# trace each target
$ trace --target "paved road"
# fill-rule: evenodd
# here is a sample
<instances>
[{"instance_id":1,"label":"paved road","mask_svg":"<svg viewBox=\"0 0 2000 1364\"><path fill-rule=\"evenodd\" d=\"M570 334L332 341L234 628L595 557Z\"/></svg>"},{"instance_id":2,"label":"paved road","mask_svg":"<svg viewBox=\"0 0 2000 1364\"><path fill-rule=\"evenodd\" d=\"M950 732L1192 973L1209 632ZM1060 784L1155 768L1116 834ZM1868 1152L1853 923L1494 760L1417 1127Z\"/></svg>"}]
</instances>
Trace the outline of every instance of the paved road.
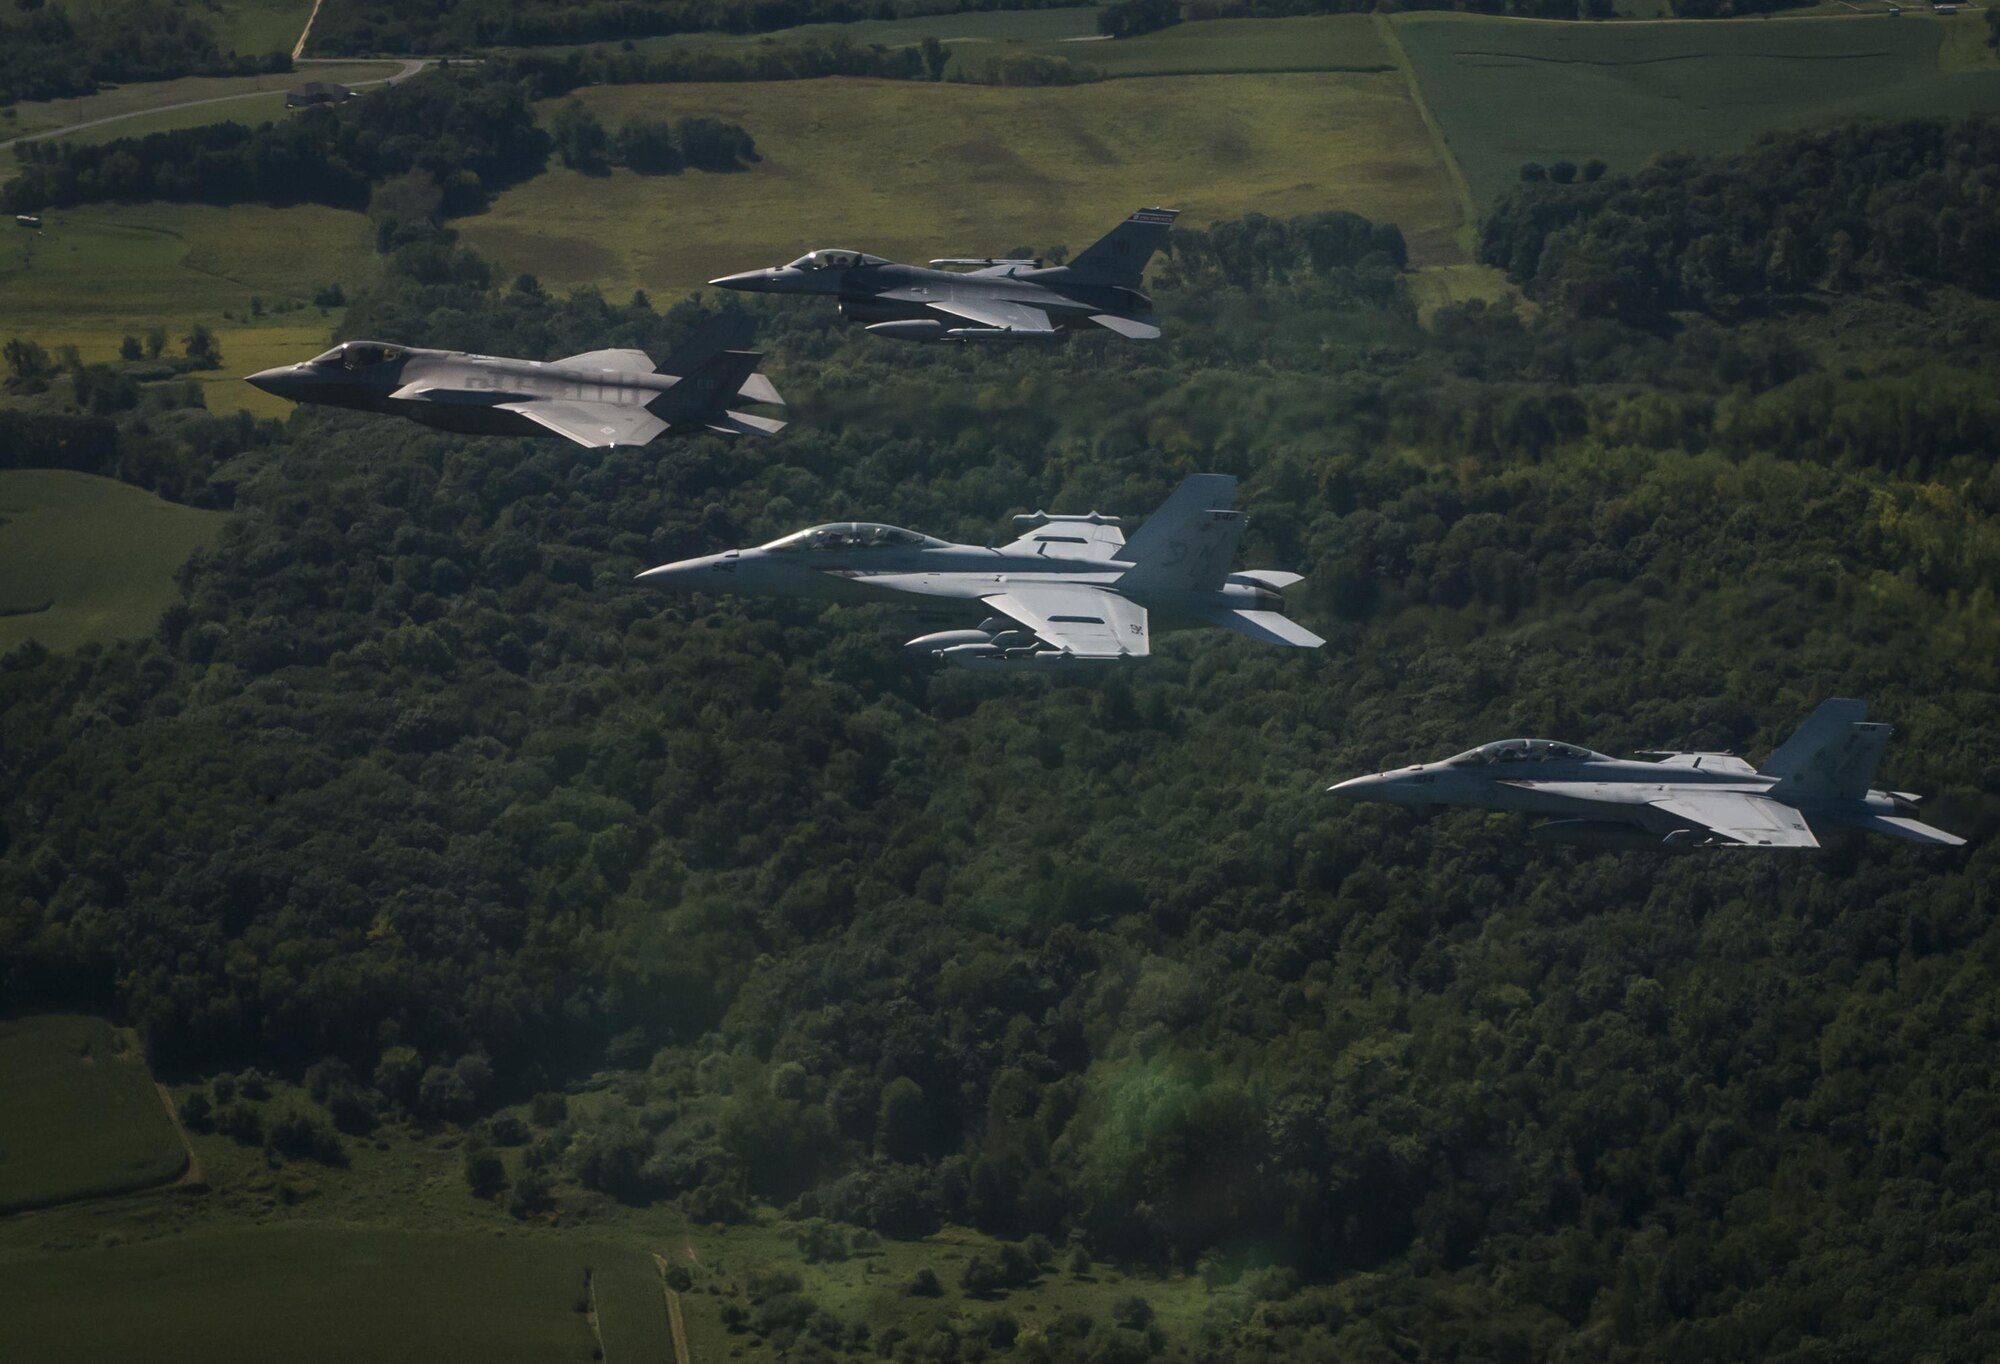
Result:
<instances>
[{"instance_id":1,"label":"paved road","mask_svg":"<svg viewBox=\"0 0 2000 1364\"><path fill-rule=\"evenodd\" d=\"M263 96L282 92L274 89L239 93L160 105L69 125L0 142L0 152L19 143L61 137L76 132L135 118L148 117L163 112L204 106ZM418 73L432 63L430 58L407 59L395 74L376 80L350 83L349 88L391 84L404 80ZM335 64L332 59L302 59L297 65L306 66L318 63ZM342 61L337 64L348 65L350 61Z\"/></svg>"}]
</instances>

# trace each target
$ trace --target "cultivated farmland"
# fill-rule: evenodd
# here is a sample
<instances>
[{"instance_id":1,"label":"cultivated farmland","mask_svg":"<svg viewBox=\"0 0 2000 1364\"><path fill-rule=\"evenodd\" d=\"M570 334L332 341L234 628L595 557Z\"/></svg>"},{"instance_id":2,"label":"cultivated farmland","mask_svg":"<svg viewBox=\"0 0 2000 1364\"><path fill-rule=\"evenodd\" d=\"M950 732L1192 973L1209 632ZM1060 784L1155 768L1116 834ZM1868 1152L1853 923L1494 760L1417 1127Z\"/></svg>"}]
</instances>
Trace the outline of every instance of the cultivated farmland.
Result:
<instances>
[{"instance_id":1,"label":"cultivated farmland","mask_svg":"<svg viewBox=\"0 0 2000 1364\"><path fill-rule=\"evenodd\" d=\"M0 1213L158 1185L178 1176L186 1165L186 1148L145 1065L130 1040L100 1019L70 1016L38 1016L0 1024ZM23 480L80 479L80 475L0 473L0 516L12 516ZM13 593L22 565L14 558L12 525L0 526L0 592ZM17 617L0 617L0 653L17 642ZM0 1306L0 1320L13 1321L13 1313Z\"/></svg>"},{"instance_id":2,"label":"cultivated farmland","mask_svg":"<svg viewBox=\"0 0 2000 1364\"><path fill-rule=\"evenodd\" d=\"M307 1364L370 1360L578 1361L591 1360L595 1341L585 1316L575 1309L583 1297L584 1268L624 1259L644 1265L640 1252L562 1239L453 1237L391 1230L274 1225L202 1232L134 1245L26 1258L0 1268L0 1320L6 1320L11 1347L40 1362L144 1359L157 1364L216 1364L281 1359ZM624 1359L671 1358L629 1348L647 1337L631 1322ZM607 1344L628 1323L606 1313Z\"/></svg>"},{"instance_id":3,"label":"cultivated farmland","mask_svg":"<svg viewBox=\"0 0 2000 1364\"><path fill-rule=\"evenodd\" d=\"M592 282L613 296L638 286L667 297L723 272L786 261L815 246L849 245L902 259L1064 244L1078 250L1141 204L1179 207L1191 226L1255 211L1278 217L1344 207L1402 227L1418 261L1454 257L1459 208L1400 75L1189 76L1055 89L1017 89L855 80L598 88L580 97L610 127L633 112L675 118L704 114L742 124L755 137L764 161L741 174L646 177L623 171L590 177L559 168L500 195L490 213L456 222L467 243L511 271L525 270L563 287Z\"/></svg>"},{"instance_id":4,"label":"cultivated farmland","mask_svg":"<svg viewBox=\"0 0 2000 1364\"><path fill-rule=\"evenodd\" d=\"M0 653L30 639L56 650L150 634L163 611L180 598L175 573L194 551L212 543L226 516L173 503L116 480L65 470L0 470ZM79 1133L99 1127L113 1134L125 1124L91 1105L111 1099L133 1082L151 1106L132 1100L142 1112L161 1110L142 1066L127 1060L71 1064L56 1053L77 1041L96 1038L93 1054L108 1051L110 1043L77 1023L71 1031L39 1042L32 1030L16 1041L23 1057L44 1056L42 1075L70 1075L85 1087L71 1099L51 1090L51 1112L69 1113L77 1131L57 1126L52 1149L64 1154L86 1149ZM0 1093L10 1093L21 1071L0 1056ZM9 1099L0 1101L0 1127L25 1118ZM8 1204L9 1156L0 1162L0 1209ZM80 1174L103 1165L98 1155L78 1155ZM39 1175L14 1191L13 1198L41 1187ZM42 1089L37 1080L20 1091L22 1104ZM152 1171L158 1162L141 1161L135 1170ZM15 1144L0 1137L0 1147L15 1152ZM141 1144L153 1151L152 1137Z\"/></svg>"},{"instance_id":5,"label":"cultivated farmland","mask_svg":"<svg viewBox=\"0 0 2000 1364\"><path fill-rule=\"evenodd\" d=\"M1762 132L1823 126L1855 117L1954 116L2000 108L2000 70L1940 72L1939 45L1945 21L1873 18L1687 23L1560 24L1409 13L1394 19L1396 33L1412 59L1426 103L1439 122L1480 206L1514 183L1522 163L1599 158L1623 170L1665 151L1705 152L1741 148Z\"/></svg>"}]
</instances>

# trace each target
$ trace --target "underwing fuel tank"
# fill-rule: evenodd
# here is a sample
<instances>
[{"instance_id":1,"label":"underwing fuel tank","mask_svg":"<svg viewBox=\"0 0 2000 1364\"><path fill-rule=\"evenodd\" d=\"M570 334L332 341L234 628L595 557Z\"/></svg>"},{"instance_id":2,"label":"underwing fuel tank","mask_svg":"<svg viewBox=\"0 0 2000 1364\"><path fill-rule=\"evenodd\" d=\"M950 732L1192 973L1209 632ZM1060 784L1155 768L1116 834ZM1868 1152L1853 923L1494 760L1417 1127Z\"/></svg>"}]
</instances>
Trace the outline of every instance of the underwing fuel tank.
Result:
<instances>
[{"instance_id":1,"label":"underwing fuel tank","mask_svg":"<svg viewBox=\"0 0 2000 1364\"><path fill-rule=\"evenodd\" d=\"M945 339L946 327L941 321L924 319L907 319L870 324L866 329L873 334L893 339L917 342L937 342Z\"/></svg>"},{"instance_id":2,"label":"underwing fuel tank","mask_svg":"<svg viewBox=\"0 0 2000 1364\"><path fill-rule=\"evenodd\" d=\"M947 649L960 646L983 646L992 644L992 633L977 629L958 629L938 632L918 637L909 641L903 646L906 654L917 656L935 655Z\"/></svg>"},{"instance_id":3,"label":"underwing fuel tank","mask_svg":"<svg viewBox=\"0 0 2000 1364\"><path fill-rule=\"evenodd\" d=\"M1678 839L1672 834L1664 838L1632 825L1615 821L1575 820L1558 820L1541 824L1531 829L1531 837L1542 844L1560 844L1612 850L1671 851L1692 846L1692 840Z\"/></svg>"}]
</instances>

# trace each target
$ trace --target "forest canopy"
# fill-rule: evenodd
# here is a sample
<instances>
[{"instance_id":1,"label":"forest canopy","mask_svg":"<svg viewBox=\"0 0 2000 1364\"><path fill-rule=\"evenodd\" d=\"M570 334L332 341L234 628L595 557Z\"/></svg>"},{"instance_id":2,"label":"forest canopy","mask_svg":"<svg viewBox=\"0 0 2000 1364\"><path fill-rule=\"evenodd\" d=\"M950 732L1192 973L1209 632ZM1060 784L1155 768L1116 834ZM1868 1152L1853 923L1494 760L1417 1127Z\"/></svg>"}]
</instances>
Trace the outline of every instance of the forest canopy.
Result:
<instances>
[{"instance_id":1,"label":"forest canopy","mask_svg":"<svg viewBox=\"0 0 2000 1364\"><path fill-rule=\"evenodd\" d=\"M134 1021L169 1075L255 1066L304 1079L344 1128L451 1125L599 1076L604 1103L532 1105L537 1198L672 1202L697 1220L741 1220L758 1204L902 1237L954 1222L1210 1283L1202 1358L1926 1359L1975 1357L1994 1331L1995 991L1994 834L2000 831L2000 493L1990 379L2000 305L1896 266L1813 282L1808 308L1657 314L1461 303L1418 322L1394 227L1334 213L1182 230L1152 278L1167 338L1000 352L890 347L815 310L752 299L761 345L798 418L782 440L580 453L557 442L458 438L375 417L302 409L284 426L141 408L21 429L74 459L239 509L152 638L66 657L24 646L0 661L0 1008L97 1008ZM1308 656L1205 630L1163 638L1147 663L1102 685L992 686L910 670L896 646L927 627L886 609L656 594L630 580L641 567L854 516L979 542L1029 508L1142 514L1193 469L1240 474L1247 564L1303 571L1287 608L1330 642ZM1863 695L1897 730L1882 774L1974 845L1950 855L1854 838L1803 860L1545 852L1513 817L1337 804L1329 780L1520 733L1621 753L1675 746L1761 756L1821 698ZM354 299L343 333L544 358L614 345L663 354L705 311L546 292L485 268L395 281ZM1809 136L1602 190L1662 241L1694 210L1676 184L1755 203L1763 176L1828 144ZM1969 180L1990 171L1984 125L1846 133L1826 177L1862 206L1904 195L1907 147L1954 146ZM1588 187L1526 188L1501 220L1550 213L1549 239L1600 220ZM1603 257L1642 296L1657 256ZM998 1292L1028 1250L971 1277Z\"/></svg>"}]
</instances>

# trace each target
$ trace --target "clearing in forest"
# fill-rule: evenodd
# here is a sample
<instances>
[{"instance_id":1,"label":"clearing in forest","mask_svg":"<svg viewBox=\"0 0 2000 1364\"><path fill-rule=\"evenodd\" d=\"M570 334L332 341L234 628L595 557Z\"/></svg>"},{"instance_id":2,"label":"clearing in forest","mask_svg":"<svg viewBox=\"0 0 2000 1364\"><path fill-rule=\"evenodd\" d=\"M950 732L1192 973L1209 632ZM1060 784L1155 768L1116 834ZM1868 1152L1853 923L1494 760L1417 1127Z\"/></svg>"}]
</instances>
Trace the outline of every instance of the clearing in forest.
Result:
<instances>
[{"instance_id":1,"label":"clearing in forest","mask_svg":"<svg viewBox=\"0 0 2000 1364\"><path fill-rule=\"evenodd\" d=\"M187 1165L188 1152L132 1039L98 1018L47 1014L0 1023L0 1213L151 1187L175 1179ZM0 604L13 595L21 567L11 554L13 524L0 525ZM0 516L12 517L20 481L41 476L0 472ZM0 616L0 652L14 643L11 632L21 618ZM48 479L76 479L84 476L49 474Z\"/></svg>"},{"instance_id":2,"label":"clearing in forest","mask_svg":"<svg viewBox=\"0 0 2000 1364\"><path fill-rule=\"evenodd\" d=\"M466 243L511 272L526 271L563 288L594 282L613 298L637 286L669 299L721 273L785 262L814 247L849 246L905 260L1063 245L1077 251L1143 204L1180 208L1187 227L1258 211L1274 218L1343 208L1401 226L1417 262L1460 258L1452 236L1460 217L1447 175L1400 73L1175 77L1032 89L841 79L770 83L606 87L580 91L580 99L614 132L626 116L713 117L740 124L754 136L762 161L739 173L641 176L621 169L593 177L558 167L499 196L489 213L455 221Z\"/></svg>"},{"instance_id":3,"label":"clearing in forest","mask_svg":"<svg viewBox=\"0 0 2000 1364\"><path fill-rule=\"evenodd\" d=\"M165 609L181 599L176 572L196 550L212 544L227 514L179 505L117 480L66 470L0 470L0 654L31 639L54 651L150 634ZM10 1044L0 1032L0 1209L23 1197L75 1187L79 1193L152 1184L179 1172L179 1142L173 1138L171 1163L146 1122L133 1127L137 1151L127 1152L114 1129L126 1119L104 1117L99 1106L115 1102L166 1121L144 1066L134 1059L78 1061L69 1033L40 1041L32 1031ZM94 1044L93 1055L110 1049L108 1029ZM65 1088L56 1080L67 1076L82 1088ZM130 1083L133 1099L117 1100ZM93 1020L68 1020L78 1030ZM22 1048L12 1061L3 1048ZM37 1020L0 1027L27 1028ZM15 1124L25 1124L10 1142Z\"/></svg>"}]
</instances>

